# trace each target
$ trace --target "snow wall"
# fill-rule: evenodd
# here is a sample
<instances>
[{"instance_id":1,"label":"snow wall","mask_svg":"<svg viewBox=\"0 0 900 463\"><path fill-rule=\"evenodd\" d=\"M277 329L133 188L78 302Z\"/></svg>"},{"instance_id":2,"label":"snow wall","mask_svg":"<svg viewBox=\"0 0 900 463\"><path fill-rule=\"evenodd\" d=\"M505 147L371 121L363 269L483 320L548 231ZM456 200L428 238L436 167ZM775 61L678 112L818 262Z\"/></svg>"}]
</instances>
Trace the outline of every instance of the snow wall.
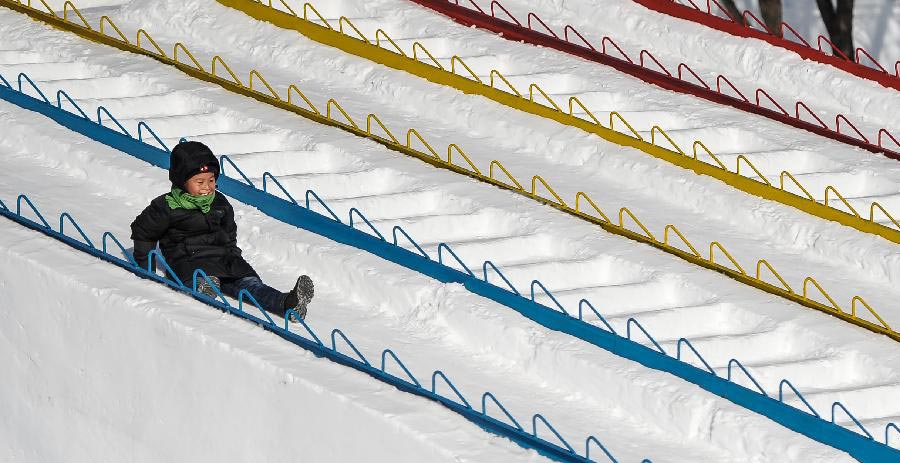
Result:
<instances>
[{"instance_id":1,"label":"snow wall","mask_svg":"<svg viewBox=\"0 0 900 463\"><path fill-rule=\"evenodd\" d=\"M0 371L4 372L0 390L0 462L195 461L460 461L434 441L384 410L409 411L410 398L398 396L403 393L267 335L261 329L194 302L188 297L163 289L0 218L0 294ZM421 423L420 412L441 417L442 407L421 401L413 410ZM451 439L460 427L453 421L437 432ZM377 395L374 405L359 402ZM485 436L486 445L498 444Z\"/></svg>"}]
</instances>

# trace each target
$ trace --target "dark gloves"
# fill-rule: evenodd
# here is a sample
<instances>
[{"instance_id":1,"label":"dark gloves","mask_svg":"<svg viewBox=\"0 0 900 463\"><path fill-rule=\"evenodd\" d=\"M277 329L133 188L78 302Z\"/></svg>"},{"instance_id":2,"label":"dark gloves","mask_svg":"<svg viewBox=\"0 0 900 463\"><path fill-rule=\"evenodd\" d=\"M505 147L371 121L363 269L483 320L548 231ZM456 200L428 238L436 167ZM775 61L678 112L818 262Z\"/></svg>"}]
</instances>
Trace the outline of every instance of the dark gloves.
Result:
<instances>
[{"instance_id":1,"label":"dark gloves","mask_svg":"<svg viewBox=\"0 0 900 463\"><path fill-rule=\"evenodd\" d=\"M152 251L156 249L157 244L156 242L140 241L134 240L134 247L133 256L139 267L145 270L148 270L148 254ZM154 268L149 271L155 272L156 260L154 260Z\"/></svg>"}]
</instances>

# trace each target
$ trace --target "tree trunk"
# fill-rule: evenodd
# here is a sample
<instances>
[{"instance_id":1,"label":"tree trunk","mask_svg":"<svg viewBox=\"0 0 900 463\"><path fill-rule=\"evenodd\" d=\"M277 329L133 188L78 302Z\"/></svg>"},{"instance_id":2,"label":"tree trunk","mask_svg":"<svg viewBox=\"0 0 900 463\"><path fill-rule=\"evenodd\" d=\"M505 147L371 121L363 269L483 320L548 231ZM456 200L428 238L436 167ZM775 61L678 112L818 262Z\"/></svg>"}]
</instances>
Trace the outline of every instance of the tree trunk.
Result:
<instances>
[{"instance_id":1,"label":"tree trunk","mask_svg":"<svg viewBox=\"0 0 900 463\"><path fill-rule=\"evenodd\" d=\"M759 6L763 20L770 33L779 37L782 36L781 24L782 24L782 0L759 0Z\"/></svg>"},{"instance_id":2,"label":"tree trunk","mask_svg":"<svg viewBox=\"0 0 900 463\"><path fill-rule=\"evenodd\" d=\"M743 25L744 23L741 11L738 9L733 0L720 0L719 2L727 11L733 21Z\"/></svg>"},{"instance_id":3,"label":"tree trunk","mask_svg":"<svg viewBox=\"0 0 900 463\"><path fill-rule=\"evenodd\" d=\"M851 61L855 61L852 33L852 26L853 8L854 0L837 0L837 9L832 4L832 0L817 0L818 7L835 50L839 50Z\"/></svg>"},{"instance_id":4,"label":"tree trunk","mask_svg":"<svg viewBox=\"0 0 900 463\"><path fill-rule=\"evenodd\" d=\"M766 27L770 33L777 36L781 36L782 10L782 4L781 0L759 0L759 7ZM719 3L724 7L735 22L745 25L747 24L741 12L737 7L734 0L720 0Z\"/></svg>"}]
</instances>

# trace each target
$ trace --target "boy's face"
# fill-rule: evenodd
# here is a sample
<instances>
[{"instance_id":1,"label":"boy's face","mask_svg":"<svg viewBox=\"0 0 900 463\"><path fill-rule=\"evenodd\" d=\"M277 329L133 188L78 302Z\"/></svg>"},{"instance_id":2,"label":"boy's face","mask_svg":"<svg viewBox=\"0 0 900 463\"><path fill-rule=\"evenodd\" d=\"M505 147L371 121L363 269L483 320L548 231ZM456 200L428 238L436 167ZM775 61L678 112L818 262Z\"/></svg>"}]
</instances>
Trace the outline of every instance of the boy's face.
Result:
<instances>
[{"instance_id":1,"label":"boy's face","mask_svg":"<svg viewBox=\"0 0 900 463\"><path fill-rule=\"evenodd\" d=\"M208 172L194 175L185 183L185 190L189 195L198 196L208 195L214 192L216 188L215 174Z\"/></svg>"}]
</instances>

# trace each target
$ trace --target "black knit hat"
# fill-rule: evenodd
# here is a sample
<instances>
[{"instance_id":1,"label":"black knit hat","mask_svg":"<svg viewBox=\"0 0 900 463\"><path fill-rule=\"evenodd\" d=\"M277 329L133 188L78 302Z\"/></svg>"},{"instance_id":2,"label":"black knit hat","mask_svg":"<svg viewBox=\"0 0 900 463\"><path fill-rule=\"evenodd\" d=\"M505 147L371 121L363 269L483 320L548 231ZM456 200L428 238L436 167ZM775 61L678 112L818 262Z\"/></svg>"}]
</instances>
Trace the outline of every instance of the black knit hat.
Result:
<instances>
[{"instance_id":1,"label":"black knit hat","mask_svg":"<svg viewBox=\"0 0 900 463\"><path fill-rule=\"evenodd\" d=\"M217 179L220 172L219 164L215 156L209 148L202 143L194 141L186 141L178 144L173 148L170 160L169 179L174 187L183 188L188 179L199 173L208 172L213 173Z\"/></svg>"}]
</instances>

